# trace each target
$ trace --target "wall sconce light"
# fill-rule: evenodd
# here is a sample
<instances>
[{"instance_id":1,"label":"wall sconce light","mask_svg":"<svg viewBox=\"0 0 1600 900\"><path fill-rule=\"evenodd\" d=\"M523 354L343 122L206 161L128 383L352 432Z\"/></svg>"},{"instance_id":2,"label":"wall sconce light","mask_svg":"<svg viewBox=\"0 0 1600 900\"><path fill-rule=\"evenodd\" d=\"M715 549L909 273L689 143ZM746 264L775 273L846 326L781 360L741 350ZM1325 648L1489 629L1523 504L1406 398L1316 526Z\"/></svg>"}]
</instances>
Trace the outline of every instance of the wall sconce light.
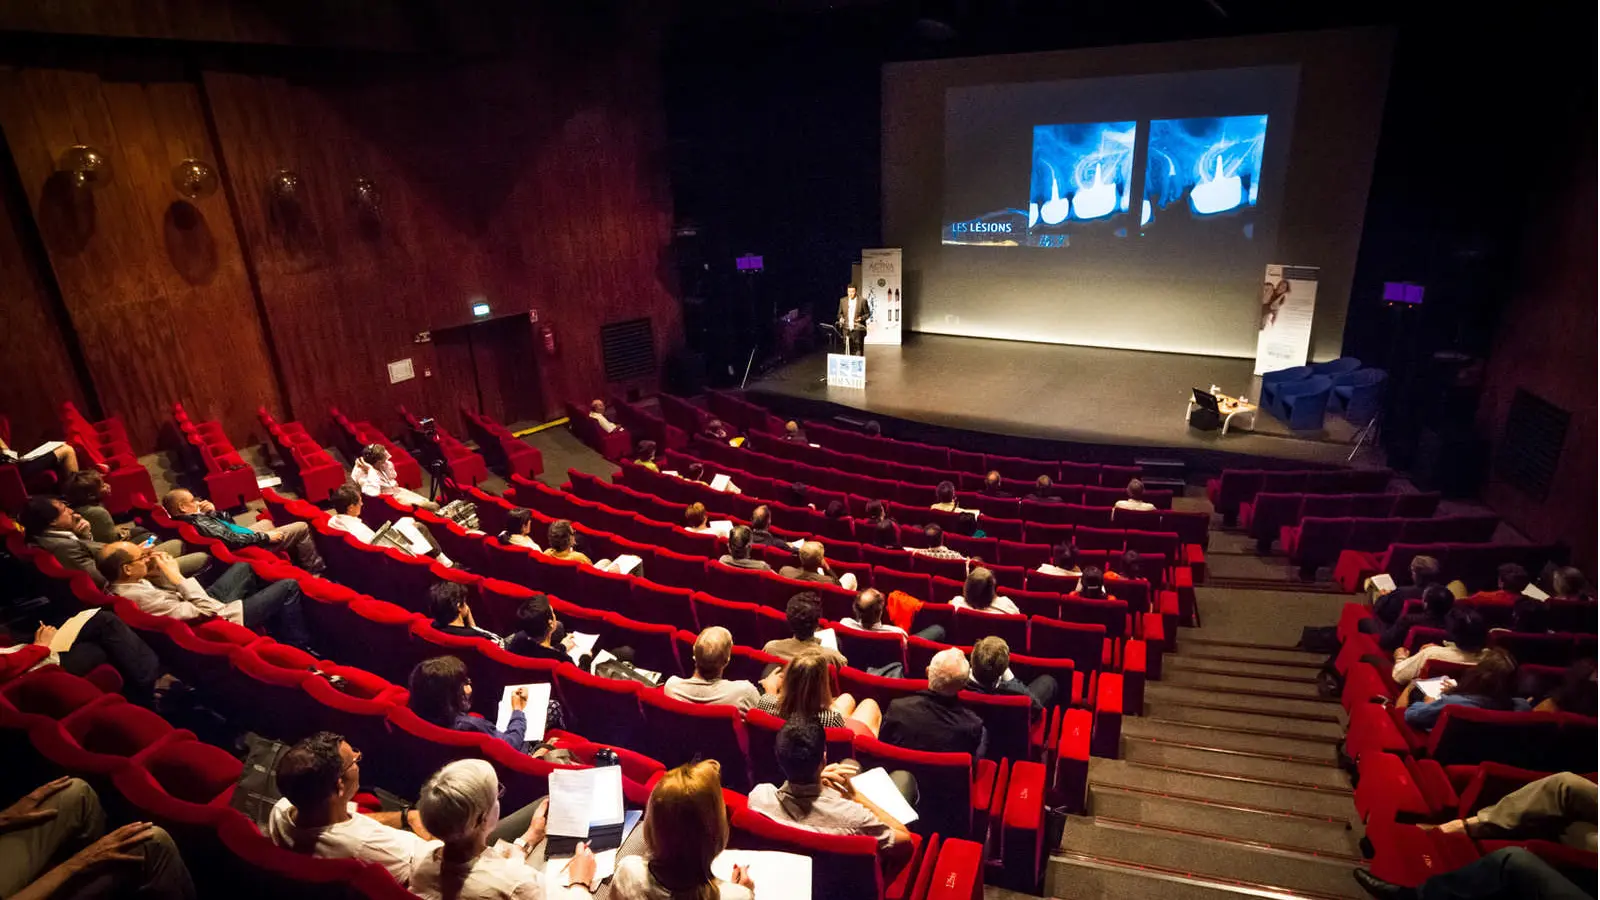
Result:
<instances>
[{"instance_id":1,"label":"wall sconce light","mask_svg":"<svg viewBox=\"0 0 1600 900\"><path fill-rule=\"evenodd\" d=\"M358 178L355 182L353 188L353 198L359 213L374 220L380 218L381 206L381 195L373 182L366 178Z\"/></svg>"},{"instance_id":2,"label":"wall sconce light","mask_svg":"<svg viewBox=\"0 0 1600 900\"><path fill-rule=\"evenodd\" d=\"M110 159L99 150L80 143L69 148L61 155L57 167L59 171L67 174L75 187L93 189L109 181L111 177Z\"/></svg>"},{"instance_id":3,"label":"wall sconce light","mask_svg":"<svg viewBox=\"0 0 1600 900\"><path fill-rule=\"evenodd\" d=\"M194 158L186 158L172 171L172 184L185 197L192 200L210 196L216 192L219 186L217 174L209 164Z\"/></svg>"},{"instance_id":4,"label":"wall sconce light","mask_svg":"<svg viewBox=\"0 0 1600 900\"><path fill-rule=\"evenodd\" d=\"M274 201L284 204L290 204L298 202L301 183L298 174L286 169L278 169L269 181L269 193Z\"/></svg>"}]
</instances>

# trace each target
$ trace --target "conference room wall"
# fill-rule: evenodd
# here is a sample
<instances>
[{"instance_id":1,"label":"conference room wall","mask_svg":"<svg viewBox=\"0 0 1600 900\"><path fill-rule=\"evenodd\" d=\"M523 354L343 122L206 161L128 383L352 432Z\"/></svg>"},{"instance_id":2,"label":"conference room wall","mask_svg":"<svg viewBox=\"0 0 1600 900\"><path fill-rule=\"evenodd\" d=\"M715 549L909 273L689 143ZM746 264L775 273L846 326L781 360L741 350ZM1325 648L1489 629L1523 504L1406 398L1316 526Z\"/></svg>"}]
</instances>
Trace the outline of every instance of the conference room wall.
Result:
<instances>
[{"instance_id":1,"label":"conference room wall","mask_svg":"<svg viewBox=\"0 0 1600 900\"><path fill-rule=\"evenodd\" d=\"M598 330L606 323L642 317L652 321L658 362L680 344L682 328L665 254L672 212L663 159L664 136L654 47L646 37L559 22L522 45L518 55L462 65L414 55L369 57L112 42L34 41L0 77L0 125L16 165L5 176L20 185L17 215L1 223L0 260L8 276L2 291L8 396L0 411L16 418L23 434L54 432L54 404L67 398L125 416L139 446L154 447L178 399L199 416L220 418L237 444L261 440L255 404L318 424L332 403L396 430L398 402L455 426L457 407L477 403L466 355L411 342L416 333L470 322L469 299L482 296L498 315L536 310L555 335L554 355L528 355L537 335L525 314L484 326L528 328L518 340L490 340L473 349L495 370L537 370L538 415L558 414L561 401L599 395L606 387ZM76 141L94 145L112 160L112 180L87 196L61 190L54 160ZM171 169L187 155L217 167L224 187L211 197L185 202L170 182ZM267 181L281 167L302 179L300 228L288 235L268 202ZM352 198L355 178L371 178L383 200L375 223L361 217ZM412 357L418 378L389 386L386 362ZM76 384L67 347L81 346L88 383ZM486 389L486 412L494 416L517 405ZM63 309L53 319L52 283L59 285ZM623 386L655 387L653 374Z\"/></svg>"},{"instance_id":2,"label":"conference room wall","mask_svg":"<svg viewBox=\"0 0 1600 900\"><path fill-rule=\"evenodd\" d=\"M1258 271L1240 274L1239 293L1216 291L1211 282L1149 266L1095 266L1074 258L1071 249L942 247L945 92L951 87L1294 64L1300 66L1300 89L1294 117L1275 252L1269 261L1321 267L1311 345L1314 360L1339 356L1381 119L1393 37L1388 29L1351 29L890 64L883 69L882 201L885 245L905 248L907 319L911 331L1240 357L1254 356Z\"/></svg>"}]
</instances>

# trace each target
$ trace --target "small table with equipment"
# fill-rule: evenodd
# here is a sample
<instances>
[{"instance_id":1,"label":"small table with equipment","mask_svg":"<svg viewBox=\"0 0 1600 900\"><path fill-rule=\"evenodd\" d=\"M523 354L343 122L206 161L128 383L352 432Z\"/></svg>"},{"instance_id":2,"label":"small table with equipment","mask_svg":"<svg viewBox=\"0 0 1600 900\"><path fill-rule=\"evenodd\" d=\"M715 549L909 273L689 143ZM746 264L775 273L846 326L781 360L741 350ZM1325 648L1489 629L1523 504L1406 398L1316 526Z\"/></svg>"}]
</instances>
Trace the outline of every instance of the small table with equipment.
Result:
<instances>
[{"instance_id":1,"label":"small table with equipment","mask_svg":"<svg viewBox=\"0 0 1600 900\"><path fill-rule=\"evenodd\" d=\"M1248 423L1241 421L1241 428L1252 430L1259 407L1243 397L1233 397L1222 393L1217 386L1213 385L1207 390L1192 388L1185 414L1186 422L1193 427L1209 430L1220 425L1222 434L1226 435L1235 418L1241 416L1248 416Z\"/></svg>"}]
</instances>

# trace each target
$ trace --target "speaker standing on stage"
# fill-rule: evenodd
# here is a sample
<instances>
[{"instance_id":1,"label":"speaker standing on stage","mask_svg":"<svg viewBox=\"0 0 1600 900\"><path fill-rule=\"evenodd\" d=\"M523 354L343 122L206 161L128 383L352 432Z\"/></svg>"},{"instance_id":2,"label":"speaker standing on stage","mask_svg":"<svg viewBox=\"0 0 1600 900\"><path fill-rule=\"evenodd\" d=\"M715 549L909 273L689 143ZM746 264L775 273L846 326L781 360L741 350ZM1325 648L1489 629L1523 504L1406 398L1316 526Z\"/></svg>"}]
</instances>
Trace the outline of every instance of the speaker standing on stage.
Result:
<instances>
[{"instance_id":1,"label":"speaker standing on stage","mask_svg":"<svg viewBox=\"0 0 1600 900\"><path fill-rule=\"evenodd\" d=\"M841 335L847 338L847 349L853 355L864 355L863 345L866 332L866 323L871 314L871 307L866 299L858 296L854 285L847 285L847 294L839 299L838 328Z\"/></svg>"}]
</instances>

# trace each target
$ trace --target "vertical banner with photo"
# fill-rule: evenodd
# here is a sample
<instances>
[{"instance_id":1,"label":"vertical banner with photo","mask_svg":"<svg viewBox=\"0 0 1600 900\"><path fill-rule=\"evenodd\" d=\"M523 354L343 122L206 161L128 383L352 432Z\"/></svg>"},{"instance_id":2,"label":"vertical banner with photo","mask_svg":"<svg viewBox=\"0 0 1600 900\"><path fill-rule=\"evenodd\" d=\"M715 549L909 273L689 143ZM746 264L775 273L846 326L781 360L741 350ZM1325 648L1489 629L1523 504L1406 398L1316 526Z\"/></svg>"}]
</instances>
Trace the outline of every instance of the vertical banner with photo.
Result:
<instances>
[{"instance_id":1,"label":"vertical banner with photo","mask_svg":"<svg viewBox=\"0 0 1600 900\"><path fill-rule=\"evenodd\" d=\"M865 343L869 345L877 344L898 345L902 343L902 251L899 247L878 249L863 249L862 254L859 291L867 300L871 314L867 324Z\"/></svg>"},{"instance_id":2,"label":"vertical banner with photo","mask_svg":"<svg viewBox=\"0 0 1600 900\"><path fill-rule=\"evenodd\" d=\"M1256 375L1307 364L1319 271L1318 267L1308 267L1271 264L1266 267L1266 274L1258 296L1258 339L1255 369Z\"/></svg>"}]
</instances>

